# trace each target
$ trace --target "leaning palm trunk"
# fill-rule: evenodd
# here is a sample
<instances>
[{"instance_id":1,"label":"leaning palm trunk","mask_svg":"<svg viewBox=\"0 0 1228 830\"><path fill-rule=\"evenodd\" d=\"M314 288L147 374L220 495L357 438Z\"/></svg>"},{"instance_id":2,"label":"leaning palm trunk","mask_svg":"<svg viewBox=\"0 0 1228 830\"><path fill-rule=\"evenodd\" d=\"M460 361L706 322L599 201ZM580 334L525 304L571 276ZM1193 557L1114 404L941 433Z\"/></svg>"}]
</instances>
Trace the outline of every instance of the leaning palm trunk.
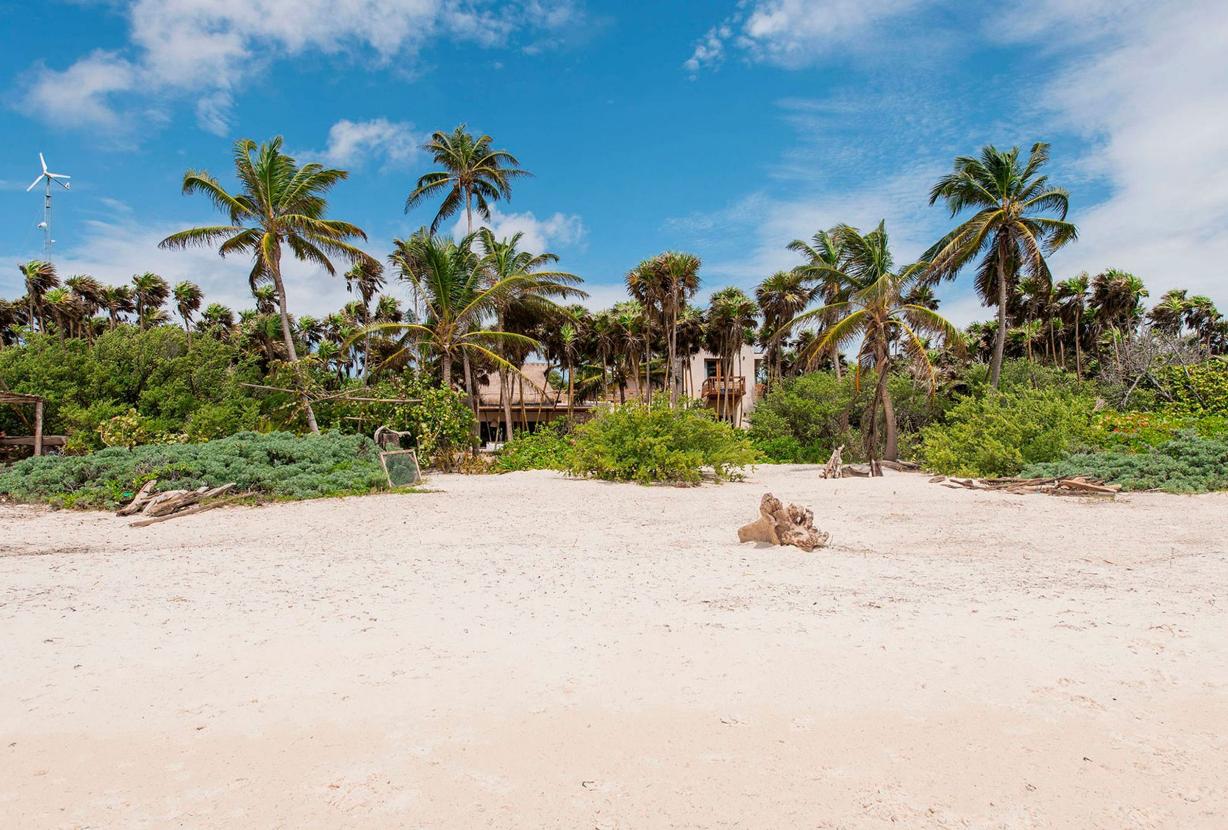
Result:
<instances>
[{"instance_id":1,"label":"leaning palm trunk","mask_svg":"<svg viewBox=\"0 0 1228 830\"><path fill-rule=\"evenodd\" d=\"M279 255L274 261L270 271L278 298L280 320L283 338L289 360L297 369L301 369L294 341L287 307L286 294L280 270ZM306 387L300 390L300 402L303 407L309 430L314 434L319 434L319 429ZM297 377L296 383L303 383L305 378Z\"/></svg>"},{"instance_id":2,"label":"leaning palm trunk","mask_svg":"<svg viewBox=\"0 0 1228 830\"><path fill-rule=\"evenodd\" d=\"M1004 353L1007 325L1007 307L1008 297L1005 266L1006 251L1002 250L1005 246L1001 243L997 265L998 287L998 306L997 321L998 325L991 368L991 385L994 389L998 388Z\"/></svg>"}]
</instances>

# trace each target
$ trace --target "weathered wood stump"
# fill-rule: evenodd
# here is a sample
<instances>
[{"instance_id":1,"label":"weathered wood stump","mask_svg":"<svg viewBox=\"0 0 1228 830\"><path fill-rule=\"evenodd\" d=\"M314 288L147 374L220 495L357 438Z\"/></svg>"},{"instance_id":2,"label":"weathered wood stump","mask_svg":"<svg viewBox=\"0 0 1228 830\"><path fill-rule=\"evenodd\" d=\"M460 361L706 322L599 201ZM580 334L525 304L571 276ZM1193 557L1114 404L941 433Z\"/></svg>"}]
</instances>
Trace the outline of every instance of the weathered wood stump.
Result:
<instances>
[{"instance_id":1,"label":"weathered wood stump","mask_svg":"<svg viewBox=\"0 0 1228 830\"><path fill-rule=\"evenodd\" d=\"M738 529L739 542L764 542L776 545L791 545L807 551L826 546L829 540L829 534L816 529L813 524L813 512L796 504L785 505L770 493L765 493L760 504L760 518Z\"/></svg>"}]
</instances>

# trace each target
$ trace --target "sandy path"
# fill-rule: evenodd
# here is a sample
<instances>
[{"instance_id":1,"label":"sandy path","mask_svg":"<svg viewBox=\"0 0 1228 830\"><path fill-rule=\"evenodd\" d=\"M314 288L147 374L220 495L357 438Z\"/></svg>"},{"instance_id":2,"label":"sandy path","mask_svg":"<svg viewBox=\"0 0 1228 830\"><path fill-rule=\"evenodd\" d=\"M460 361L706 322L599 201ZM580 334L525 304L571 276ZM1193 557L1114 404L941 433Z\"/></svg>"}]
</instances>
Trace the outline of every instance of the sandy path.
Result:
<instances>
[{"instance_id":1,"label":"sandy path","mask_svg":"<svg viewBox=\"0 0 1228 830\"><path fill-rule=\"evenodd\" d=\"M133 531L113 516L0 507L0 827L552 827L1079 828L1224 827L1228 810L1228 496L1126 496L1114 503L948 490L911 475L824 483L811 468L766 467L747 483L690 490L567 481L548 473L434 479L439 492L221 510ZM834 545L823 553L736 546L734 532L766 490L811 505Z\"/></svg>"}]
</instances>

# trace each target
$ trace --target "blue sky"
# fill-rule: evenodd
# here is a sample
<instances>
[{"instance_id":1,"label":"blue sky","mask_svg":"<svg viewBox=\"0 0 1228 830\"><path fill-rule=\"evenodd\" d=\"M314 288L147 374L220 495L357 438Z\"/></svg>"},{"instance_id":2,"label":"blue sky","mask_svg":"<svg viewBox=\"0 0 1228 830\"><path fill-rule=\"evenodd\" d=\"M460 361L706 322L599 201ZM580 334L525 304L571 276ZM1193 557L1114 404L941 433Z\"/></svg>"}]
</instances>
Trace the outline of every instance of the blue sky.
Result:
<instances>
[{"instance_id":1,"label":"blue sky","mask_svg":"<svg viewBox=\"0 0 1228 830\"><path fill-rule=\"evenodd\" d=\"M73 174L73 191L56 195L56 260L63 274L86 272L113 283L145 270L201 283L210 298L244 308L246 266L206 252L161 252L154 246L168 232L214 219L205 200L178 195L184 169L202 167L228 181L231 141L282 134L299 158L325 161L352 171L333 196L331 213L366 228L374 255L431 218L430 206L403 215L403 198L429 163L417 147L431 131L466 122L518 156L535 177L520 181L493 220L497 232L520 230L588 280L597 306L621 297L622 276L636 261L670 247L700 254L705 292L731 283L750 289L760 278L797 262L785 243L840 221L866 227L886 218L900 261L914 257L950 225L944 210L926 205L927 190L955 156L986 144L1053 143L1052 179L1069 189L1082 240L1052 261L1059 276L1116 265L1143 276L1153 293L1184 286L1228 306L1223 263L1228 260L1228 8L1224 3L1040 0L1003 11L1001 4L923 0L715 0L708 2L602 2L598 0L129 0L25 3L2 0L0 262L16 263L41 253L40 197L24 191L45 151L52 169ZM291 271L291 309L298 313L324 313L347 300L342 281L305 266ZM944 309L960 323L986 316L962 280L943 287ZM0 267L0 296L19 295L17 268Z\"/></svg>"}]
</instances>

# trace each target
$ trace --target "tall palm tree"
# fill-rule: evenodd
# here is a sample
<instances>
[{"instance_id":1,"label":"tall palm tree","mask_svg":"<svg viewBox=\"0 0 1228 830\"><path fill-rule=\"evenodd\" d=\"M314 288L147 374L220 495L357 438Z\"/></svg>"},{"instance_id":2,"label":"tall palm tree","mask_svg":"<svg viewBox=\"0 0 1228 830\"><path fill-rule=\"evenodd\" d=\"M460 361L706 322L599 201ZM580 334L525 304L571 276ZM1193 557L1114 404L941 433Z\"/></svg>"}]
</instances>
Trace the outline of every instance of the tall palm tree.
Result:
<instances>
[{"instance_id":1,"label":"tall palm tree","mask_svg":"<svg viewBox=\"0 0 1228 830\"><path fill-rule=\"evenodd\" d=\"M345 171L311 163L300 165L282 150L283 140L279 135L264 145L245 138L236 142L234 150L235 172L242 189L233 195L206 171L187 171L183 183L183 193L202 193L227 216L230 224L192 228L169 236L159 244L163 248L218 245L219 255L238 253L254 258L249 284L271 279L277 295L283 340L289 361L297 367L298 357L294 342L282 270L283 243L297 259L318 265L334 276L336 272L330 257L339 257L353 262L371 259L349 241L367 238L361 229L350 223L325 217L327 191L348 175ZM312 433L320 432L305 386L299 398Z\"/></svg>"},{"instance_id":2,"label":"tall palm tree","mask_svg":"<svg viewBox=\"0 0 1228 830\"><path fill-rule=\"evenodd\" d=\"M1188 299L1185 317L1185 322L1198 336L1205 349L1212 352L1212 342L1223 323L1223 318L1210 298L1202 295L1198 295Z\"/></svg>"},{"instance_id":3,"label":"tall palm tree","mask_svg":"<svg viewBox=\"0 0 1228 830\"><path fill-rule=\"evenodd\" d=\"M7 301L0 299L0 348L17 343L20 336L18 328L27 322L26 316L28 312L20 301Z\"/></svg>"},{"instance_id":4,"label":"tall palm tree","mask_svg":"<svg viewBox=\"0 0 1228 830\"><path fill-rule=\"evenodd\" d=\"M797 268L815 286L818 296L826 306L845 301L848 297L848 287L839 275L838 266L842 253L839 237L834 228L827 230L819 230L812 237L810 243L800 239L793 240L787 247L791 250L801 254L806 258L806 262ZM834 373L837 380L841 380L842 372L841 361L838 354L833 362Z\"/></svg>"},{"instance_id":5,"label":"tall palm tree","mask_svg":"<svg viewBox=\"0 0 1228 830\"><path fill-rule=\"evenodd\" d=\"M189 350L191 347L191 318L201 307L203 300L203 292L198 285L189 281L182 281L174 286L173 293L176 309L183 321L185 331L187 334Z\"/></svg>"},{"instance_id":6,"label":"tall palm tree","mask_svg":"<svg viewBox=\"0 0 1228 830\"><path fill-rule=\"evenodd\" d=\"M877 374L876 390L862 431L867 453L872 459L877 451L877 417L881 406L884 425L884 457L894 461L898 456L897 424L887 382L898 351L930 380L931 393L935 387L935 375L928 353L927 335L938 335L959 351L964 339L952 324L924 304L910 301L914 289L928 278L928 263L919 262L896 272L883 222L866 234L844 224L832 230L840 242L841 254L836 264L824 274L848 289L848 298L801 314L788 324L789 328L808 323L822 325L822 333L801 350L799 361L809 365L826 356L836 357L843 349L860 342L857 367L858 379L863 370L874 369Z\"/></svg>"},{"instance_id":7,"label":"tall palm tree","mask_svg":"<svg viewBox=\"0 0 1228 830\"><path fill-rule=\"evenodd\" d=\"M791 271L780 271L766 278L755 288L755 295L763 321L761 340L766 350L769 370L768 383L769 388L781 377L783 361L783 340L789 333L785 326L806 308L820 293L822 287L811 285L805 272L799 268Z\"/></svg>"},{"instance_id":8,"label":"tall palm tree","mask_svg":"<svg viewBox=\"0 0 1228 830\"><path fill-rule=\"evenodd\" d=\"M75 275L64 280L64 285L73 292L82 310L83 321L93 317L103 306L103 298L104 286L96 279L89 275ZM93 332L91 327L82 326L87 338L92 339Z\"/></svg>"},{"instance_id":9,"label":"tall palm tree","mask_svg":"<svg viewBox=\"0 0 1228 830\"><path fill-rule=\"evenodd\" d=\"M235 324L234 312L230 308L218 303L211 303L205 308L197 325L200 331L212 333L216 335L228 334Z\"/></svg>"},{"instance_id":10,"label":"tall palm tree","mask_svg":"<svg viewBox=\"0 0 1228 830\"><path fill-rule=\"evenodd\" d=\"M489 229L483 227L477 237L481 254L480 267L485 271L487 284L492 285L513 277L518 278L512 289L499 295L494 307L495 331L508 331L507 320L510 315L521 319L550 317L558 319L566 314L554 301L559 299L588 297L587 293L575 287L583 280L574 274L548 268L559 260L553 253L535 254L519 249L523 234L518 232L509 238L497 239ZM500 396L505 422L505 434L509 440L513 433L510 387L511 378L502 366L496 366L500 384ZM527 356L522 344L514 341L504 341L503 356L518 372Z\"/></svg>"},{"instance_id":11,"label":"tall palm tree","mask_svg":"<svg viewBox=\"0 0 1228 830\"><path fill-rule=\"evenodd\" d=\"M44 295L49 291L60 286L60 282L53 264L45 261L33 260L18 266L24 279L28 317L31 328L43 329L42 303Z\"/></svg>"},{"instance_id":12,"label":"tall palm tree","mask_svg":"<svg viewBox=\"0 0 1228 830\"><path fill-rule=\"evenodd\" d=\"M1082 348L1084 334L1083 319L1086 313L1090 277L1084 272L1074 277L1060 282L1057 286L1057 294L1059 306L1064 319L1072 327L1076 358L1076 375L1081 380L1083 375Z\"/></svg>"},{"instance_id":13,"label":"tall palm tree","mask_svg":"<svg viewBox=\"0 0 1228 830\"><path fill-rule=\"evenodd\" d=\"M124 284L116 286L104 286L101 294L102 306L107 310L109 319L109 328L113 329L120 324L120 315L134 312L136 307L135 302L135 296L131 286Z\"/></svg>"},{"instance_id":14,"label":"tall palm tree","mask_svg":"<svg viewBox=\"0 0 1228 830\"><path fill-rule=\"evenodd\" d=\"M1066 220L1069 205L1067 191L1053 187L1040 171L1049 160L1049 144L1040 141L1032 146L1027 162L1021 162L1018 146L1004 152L991 145L983 148L979 157L962 156L955 159L953 171L940 179L930 191L930 205L943 199L953 218L968 209L976 212L935 244L922 257L929 262L928 278L952 278L966 265L979 258L974 286L985 304L998 306L998 330L991 369L991 385L998 386L1006 338L1008 302L1021 271L1047 281L1051 280L1045 257L1077 238L1077 228Z\"/></svg>"},{"instance_id":15,"label":"tall palm tree","mask_svg":"<svg viewBox=\"0 0 1228 830\"><path fill-rule=\"evenodd\" d=\"M515 369L492 348L503 342L520 342L534 349L537 341L522 335L494 330L484 327L501 301L529 278L517 274L490 283L479 258L472 249L474 236L466 236L459 242L429 234L423 229L406 240L396 240L397 251L392 258L421 297L426 313L423 322L393 322L372 324L372 331L397 331L417 339L427 350L438 355L441 380L444 388L451 388L452 363L457 358L483 358L502 368ZM468 389L476 413L476 388ZM400 348L401 353L410 347L407 343Z\"/></svg>"},{"instance_id":16,"label":"tall palm tree","mask_svg":"<svg viewBox=\"0 0 1228 830\"><path fill-rule=\"evenodd\" d=\"M132 280L139 327L143 330L147 328L152 313L160 308L170 295L170 287L166 280L158 275L151 272L135 275Z\"/></svg>"},{"instance_id":17,"label":"tall palm tree","mask_svg":"<svg viewBox=\"0 0 1228 830\"><path fill-rule=\"evenodd\" d=\"M710 299L707 321L707 334L708 348L717 356L718 378L718 414L722 417L729 416L734 420L740 420L741 414L740 399L736 415L730 416L729 409L731 404L727 383L721 381L733 376L733 359L740 356L743 346L753 340L758 308L754 301L739 288L727 287L714 293Z\"/></svg>"},{"instance_id":18,"label":"tall palm tree","mask_svg":"<svg viewBox=\"0 0 1228 830\"><path fill-rule=\"evenodd\" d=\"M455 214L463 207L465 211L467 234L473 234L473 213L475 208L481 218L490 220L492 201L511 199L510 181L514 178L531 174L519 168L519 161L509 152L492 148L493 139L487 134L475 139L462 123L449 134L438 130L423 147L442 169L430 172L420 177L405 203L405 213L429 196L442 195L443 200L430 226L430 234L435 234L443 220Z\"/></svg>"},{"instance_id":19,"label":"tall palm tree","mask_svg":"<svg viewBox=\"0 0 1228 830\"><path fill-rule=\"evenodd\" d=\"M666 346L667 358L665 381L669 388L671 406L677 405L678 385L676 378L682 374L677 360L678 326L679 315L687 302L698 291L700 259L693 254L668 251L638 264L627 277L627 284L632 294L647 308L658 309Z\"/></svg>"},{"instance_id":20,"label":"tall palm tree","mask_svg":"<svg viewBox=\"0 0 1228 830\"><path fill-rule=\"evenodd\" d=\"M370 323L370 306L373 299L384 286L383 266L377 260L359 260L345 274L347 292L357 292L360 299L360 314L358 322L365 327ZM364 335L362 377L363 383L367 382L371 340L369 331Z\"/></svg>"},{"instance_id":21,"label":"tall palm tree","mask_svg":"<svg viewBox=\"0 0 1228 830\"><path fill-rule=\"evenodd\" d=\"M1143 299L1149 295L1141 278L1119 269L1110 268L1092 278L1090 305L1096 310L1096 321L1102 332L1113 329L1124 334L1133 330L1143 316Z\"/></svg>"},{"instance_id":22,"label":"tall palm tree","mask_svg":"<svg viewBox=\"0 0 1228 830\"><path fill-rule=\"evenodd\" d=\"M1171 337L1176 337L1185 323L1190 309L1190 301L1188 297L1188 291L1181 289L1173 289L1164 293L1157 304L1147 313L1147 317L1153 328Z\"/></svg>"}]
</instances>

